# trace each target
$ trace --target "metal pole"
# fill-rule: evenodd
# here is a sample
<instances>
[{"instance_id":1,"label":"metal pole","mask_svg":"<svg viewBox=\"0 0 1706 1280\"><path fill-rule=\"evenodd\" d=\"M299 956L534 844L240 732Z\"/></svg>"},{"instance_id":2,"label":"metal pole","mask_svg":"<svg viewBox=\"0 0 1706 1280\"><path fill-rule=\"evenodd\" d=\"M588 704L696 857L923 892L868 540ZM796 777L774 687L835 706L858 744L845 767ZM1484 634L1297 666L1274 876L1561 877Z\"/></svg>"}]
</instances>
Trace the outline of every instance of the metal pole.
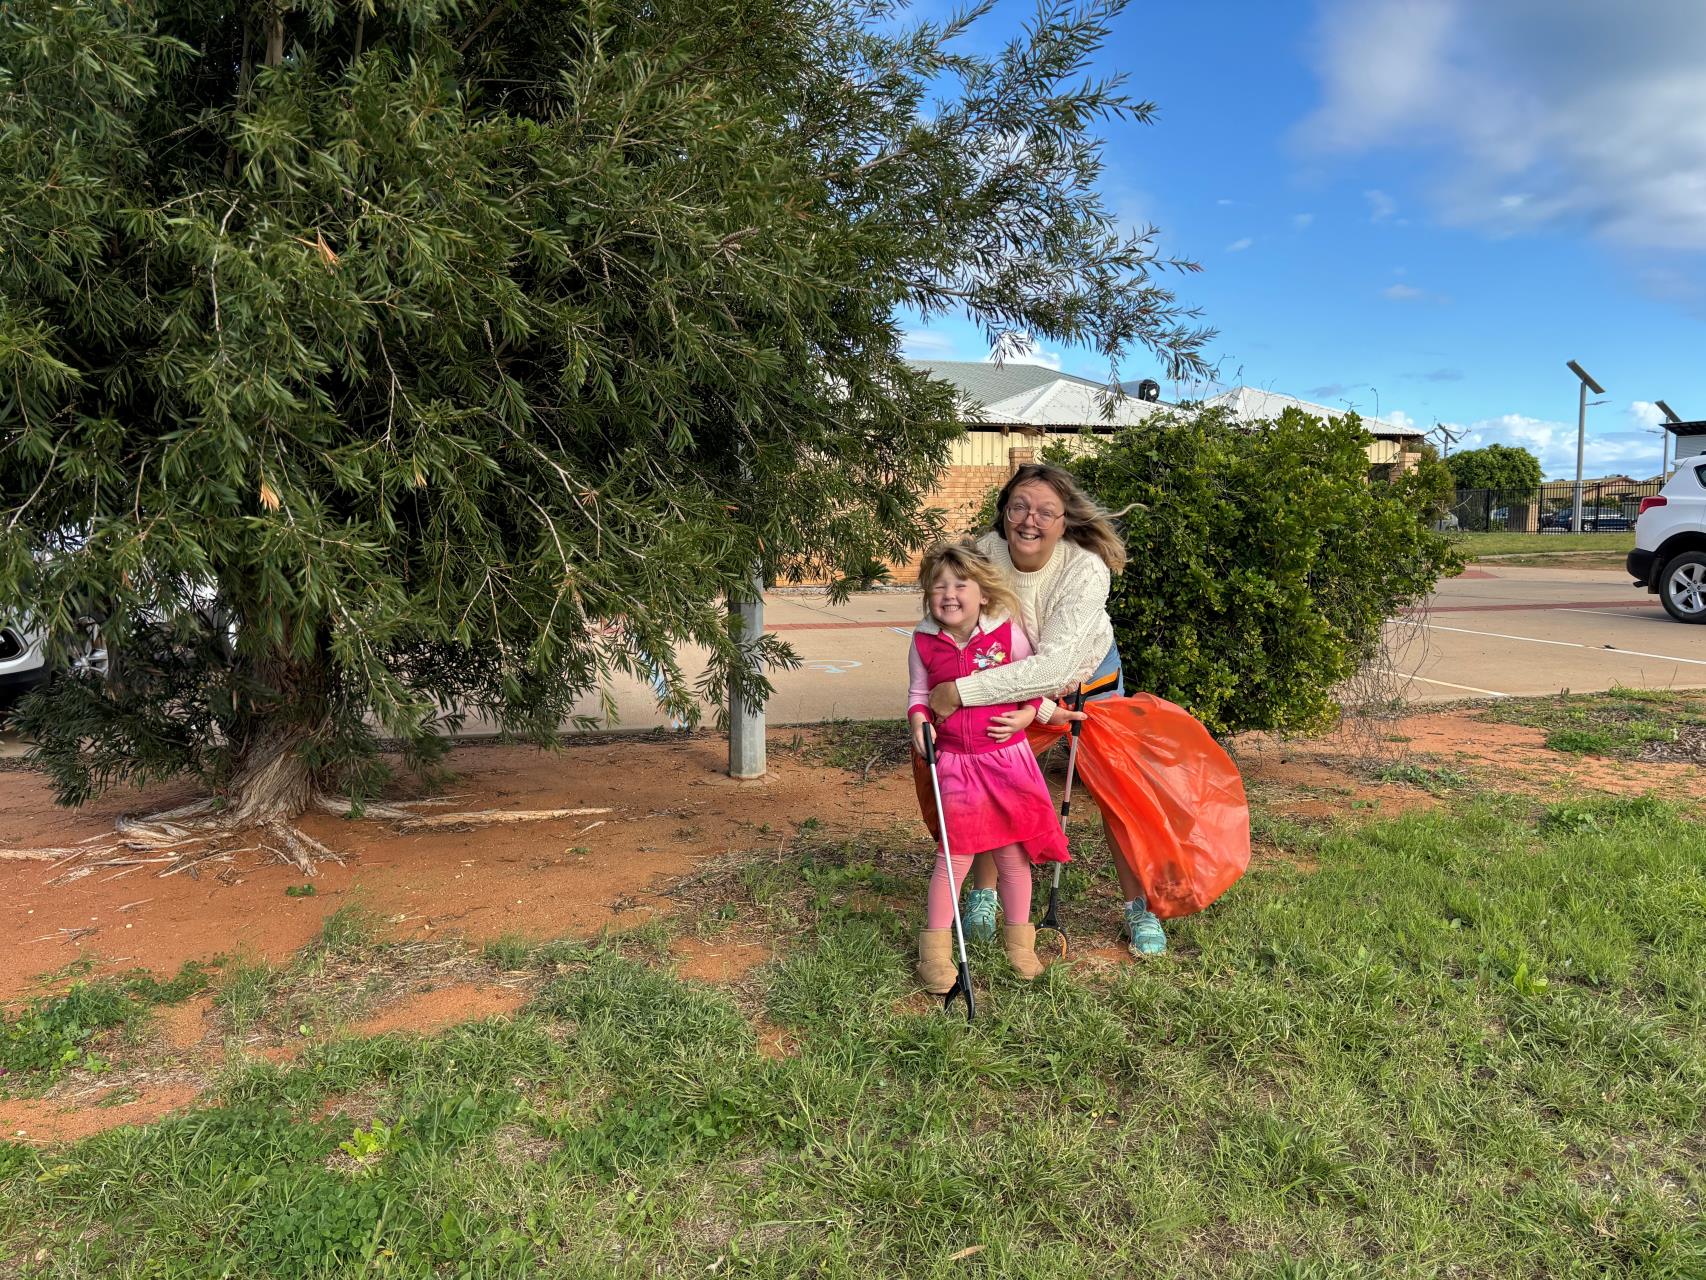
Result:
<instances>
[{"instance_id":1,"label":"metal pole","mask_svg":"<svg viewBox=\"0 0 1706 1280\"><path fill-rule=\"evenodd\" d=\"M766 773L765 715L762 704L754 704L739 696L731 682L730 693L729 776L739 780L761 779ZM764 630L763 580L755 574L752 599L739 604L731 603L731 613L738 618L737 642L744 648L755 647Z\"/></svg>"},{"instance_id":2,"label":"metal pole","mask_svg":"<svg viewBox=\"0 0 1706 1280\"><path fill-rule=\"evenodd\" d=\"M1578 444L1574 490L1573 513L1571 532L1576 533L1582 532L1582 522L1583 476L1585 445L1585 414L1588 390L1586 383L1582 382L1579 389Z\"/></svg>"}]
</instances>

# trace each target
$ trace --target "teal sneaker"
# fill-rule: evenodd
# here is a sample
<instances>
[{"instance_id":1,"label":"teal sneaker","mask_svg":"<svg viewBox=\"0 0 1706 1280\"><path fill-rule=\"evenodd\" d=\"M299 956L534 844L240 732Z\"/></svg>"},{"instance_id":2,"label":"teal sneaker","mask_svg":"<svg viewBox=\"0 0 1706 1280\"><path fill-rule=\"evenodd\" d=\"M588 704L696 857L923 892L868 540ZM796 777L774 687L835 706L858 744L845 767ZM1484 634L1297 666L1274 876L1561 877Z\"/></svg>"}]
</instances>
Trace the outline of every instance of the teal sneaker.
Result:
<instances>
[{"instance_id":1,"label":"teal sneaker","mask_svg":"<svg viewBox=\"0 0 1706 1280\"><path fill-rule=\"evenodd\" d=\"M972 888L967 893L962 912L962 919L968 942L985 942L994 938L997 930L998 910L998 895L995 889Z\"/></svg>"},{"instance_id":2,"label":"teal sneaker","mask_svg":"<svg viewBox=\"0 0 1706 1280\"><path fill-rule=\"evenodd\" d=\"M1166 950L1166 937L1159 919L1141 903L1127 904L1124 914L1124 933L1128 940L1128 949L1133 956L1140 958L1164 954Z\"/></svg>"}]
</instances>

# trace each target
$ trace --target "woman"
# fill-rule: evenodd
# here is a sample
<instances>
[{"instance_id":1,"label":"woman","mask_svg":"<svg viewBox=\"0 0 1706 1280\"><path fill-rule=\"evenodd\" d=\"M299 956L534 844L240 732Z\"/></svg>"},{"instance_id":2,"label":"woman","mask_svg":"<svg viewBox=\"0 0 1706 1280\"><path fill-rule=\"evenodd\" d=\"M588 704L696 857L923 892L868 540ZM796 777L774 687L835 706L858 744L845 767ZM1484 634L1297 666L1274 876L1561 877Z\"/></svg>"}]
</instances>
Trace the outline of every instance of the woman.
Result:
<instances>
[{"instance_id":1,"label":"woman","mask_svg":"<svg viewBox=\"0 0 1706 1280\"><path fill-rule=\"evenodd\" d=\"M992 528L977 540L978 546L1001 571L1021 603L1021 624L1034 645L1032 657L934 686L928 702L934 714L942 718L961 708L1068 695L1083 683L1087 699L1124 694L1120 660L1106 606L1112 575L1123 571L1127 554L1111 519L1063 469L1044 464L1020 465L999 494ZM1125 902L1122 928L1133 956L1162 955L1167 943L1159 920L1148 908L1143 888L1123 858L1113 858ZM972 936L993 937L997 917L996 869L988 858L978 859L964 917ZM1058 720L1079 718L1062 707L1053 714ZM1007 729L998 716L990 733Z\"/></svg>"}]
</instances>

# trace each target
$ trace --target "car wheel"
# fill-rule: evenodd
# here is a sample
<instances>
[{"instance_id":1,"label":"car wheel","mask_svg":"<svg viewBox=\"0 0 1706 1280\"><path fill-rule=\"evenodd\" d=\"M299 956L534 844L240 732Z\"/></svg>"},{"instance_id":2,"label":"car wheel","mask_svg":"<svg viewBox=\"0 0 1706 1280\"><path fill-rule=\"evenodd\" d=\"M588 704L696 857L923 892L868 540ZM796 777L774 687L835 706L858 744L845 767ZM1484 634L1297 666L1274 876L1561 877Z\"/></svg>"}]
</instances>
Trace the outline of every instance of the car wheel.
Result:
<instances>
[{"instance_id":1,"label":"car wheel","mask_svg":"<svg viewBox=\"0 0 1706 1280\"><path fill-rule=\"evenodd\" d=\"M1679 554L1667 561L1659 575L1659 596L1665 608L1673 618L1683 622L1706 623L1706 552L1690 551Z\"/></svg>"},{"instance_id":2,"label":"car wheel","mask_svg":"<svg viewBox=\"0 0 1706 1280\"><path fill-rule=\"evenodd\" d=\"M84 619L79 623L77 632L66 651L66 672L75 678L108 681L113 678L115 663L112 654L107 645L99 622L92 619Z\"/></svg>"}]
</instances>

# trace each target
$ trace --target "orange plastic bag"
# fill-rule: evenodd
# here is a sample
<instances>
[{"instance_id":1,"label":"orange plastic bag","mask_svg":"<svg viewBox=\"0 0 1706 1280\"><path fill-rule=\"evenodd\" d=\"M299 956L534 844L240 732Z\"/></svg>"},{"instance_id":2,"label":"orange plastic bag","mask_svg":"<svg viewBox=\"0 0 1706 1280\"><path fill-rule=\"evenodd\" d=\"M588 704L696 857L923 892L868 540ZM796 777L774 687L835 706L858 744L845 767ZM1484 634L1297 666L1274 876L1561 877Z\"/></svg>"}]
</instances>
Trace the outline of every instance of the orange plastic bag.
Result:
<instances>
[{"instance_id":1,"label":"orange plastic bag","mask_svg":"<svg viewBox=\"0 0 1706 1280\"><path fill-rule=\"evenodd\" d=\"M1210 905L1246 871L1250 856L1249 809L1238 768L1200 722L1176 704L1148 694L1097 699L1087 705L1077 760L1077 777L1101 810L1117 853L1133 871L1146 892L1150 909L1160 918L1174 918L1194 913ZM1065 725L1034 726L1027 732L1034 750L1045 749L1065 733Z\"/></svg>"}]
</instances>

